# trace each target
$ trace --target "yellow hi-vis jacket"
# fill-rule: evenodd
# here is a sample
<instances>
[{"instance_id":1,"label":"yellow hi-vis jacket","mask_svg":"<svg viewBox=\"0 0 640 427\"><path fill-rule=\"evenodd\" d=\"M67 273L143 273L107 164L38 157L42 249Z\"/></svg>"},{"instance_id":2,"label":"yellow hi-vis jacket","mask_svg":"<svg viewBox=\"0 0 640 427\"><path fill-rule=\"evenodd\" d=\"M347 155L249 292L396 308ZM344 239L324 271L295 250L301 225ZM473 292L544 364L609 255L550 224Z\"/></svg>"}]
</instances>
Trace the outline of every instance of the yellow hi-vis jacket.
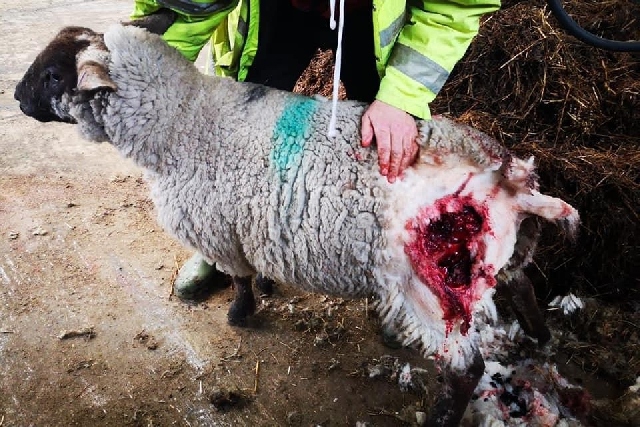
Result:
<instances>
[{"instance_id":1,"label":"yellow hi-vis jacket","mask_svg":"<svg viewBox=\"0 0 640 427\"><path fill-rule=\"evenodd\" d=\"M373 21L376 62L381 81L376 98L422 119L430 119L429 104L443 86L454 66L462 57L478 31L482 15L497 10L500 6L500 0L436 0L430 1L406 0L373 0ZM207 42L211 41L216 74L244 80L258 50L259 0L222 0L214 1L192 0L136 0L132 19L140 18L164 7L177 11L178 18L163 36L168 43L178 49L184 56L193 61ZM344 26L349 26L347 17Z\"/></svg>"}]
</instances>

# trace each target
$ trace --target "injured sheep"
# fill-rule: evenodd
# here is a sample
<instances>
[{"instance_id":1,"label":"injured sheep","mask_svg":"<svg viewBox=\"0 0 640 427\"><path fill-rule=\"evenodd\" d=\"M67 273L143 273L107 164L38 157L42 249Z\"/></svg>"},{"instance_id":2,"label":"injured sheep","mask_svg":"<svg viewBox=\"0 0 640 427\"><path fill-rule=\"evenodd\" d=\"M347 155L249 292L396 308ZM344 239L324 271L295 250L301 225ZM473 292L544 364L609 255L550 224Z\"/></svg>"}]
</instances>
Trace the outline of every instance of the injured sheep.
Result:
<instances>
[{"instance_id":1,"label":"injured sheep","mask_svg":"<svg viewBox=\"0 0 640 427\"><path fill-rule=\"evenodd\" d=\"M538 234L538 217L557 222L573 233L579 222L577 211L561 200L540 194L532 161L517 159L490 137L440 116L418 124L421 150L418 161L393 185L378 173L376 151L360 147L360 118L367 105L346 100L338 105L335 138L325 136L332 106L328 102L229 79L204 75L159 37L136 27L115 26L103 36L78 26L63 29L36 59L14 92L23 112L38 119L77 123L83 137L95 141L107 141L146 170L160 222L168 232L232 276L238 293L229 313L231 320L251 314L255 306L250 280L257 273L305 290L347 297L375 296L383 322L397 331L406 344L420 348L425 355L435 354L449 369L448 390L433 411L429 425L457 425L484 368L478 334L496 315L492 299L498 280L510 297L526 331L543 341L549 338L530 285L522 270L531 260Z\"/></svg>"}]
</instances>

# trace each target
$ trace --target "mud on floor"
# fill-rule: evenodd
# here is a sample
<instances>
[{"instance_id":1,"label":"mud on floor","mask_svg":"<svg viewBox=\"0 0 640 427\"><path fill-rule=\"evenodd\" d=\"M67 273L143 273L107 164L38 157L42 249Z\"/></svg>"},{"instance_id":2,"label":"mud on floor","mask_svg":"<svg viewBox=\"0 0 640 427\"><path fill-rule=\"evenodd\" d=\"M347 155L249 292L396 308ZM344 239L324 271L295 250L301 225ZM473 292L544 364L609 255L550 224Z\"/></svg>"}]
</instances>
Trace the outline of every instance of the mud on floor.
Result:
<instances>
[{"instance_id":1,"label":"mud on floor","mask_svg":"<svg viewBox=\"0 0 640 427\"><path fill-rule=\"evenodd\" d=\"M107 146L81 142L73 128L58 124L42 125L21 115L12 96L14 86L41 46L64 24L82 24L100 30L126 16L131 6L130 0L69 2L7 1L0 4L0 23L5 31L0 36L0 291L0 426L92 425L323 426L355 425L358 421L373 426L412 425L429 406L439 379L430 362L409 349L392 349L381 344L378 322L365 301L341 301L279 288L273 298L263 299L249 329L237 329L226 325L226 311L233 292L227 288L215 289L205 301L190 305L170 297L172 276L190 253L176 244L157 226L141 172ZM561 353L553 357L568 380L584 384L595 398L618 397L636 372L624 368L625 357L633 365L635 335L616 335L616 330L605 327L615 316L601 318L602 308L597 303L577 318L553 317L553 324L561 327ZM609 412L601 411L594 422L614 426L618 415L628 413L610 401L603 401ZM415 369L415 386L401 392L397 372L408 363ZM625 352L614 361L615 370L601 369L612 353L625 344ZM640 323L636 318L624 317L632 326ZM596 361L586 357L598 353Z\"/></svg>"}]
</instances>

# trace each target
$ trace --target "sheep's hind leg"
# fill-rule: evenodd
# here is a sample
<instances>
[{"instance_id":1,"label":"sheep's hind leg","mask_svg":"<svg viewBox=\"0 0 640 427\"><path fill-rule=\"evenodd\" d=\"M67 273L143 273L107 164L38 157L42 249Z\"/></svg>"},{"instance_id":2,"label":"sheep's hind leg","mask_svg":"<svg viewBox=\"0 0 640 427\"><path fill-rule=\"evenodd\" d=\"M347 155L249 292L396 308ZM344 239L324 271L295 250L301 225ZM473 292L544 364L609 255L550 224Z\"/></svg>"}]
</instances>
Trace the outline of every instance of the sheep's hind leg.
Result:
<instances>
[{"instance_id":1,"label":"sheep's hind leg","mask_svg":"<svg viewBox=\"0 0 640 427\"><path fill-rule=\"evenodd\" d=\"M531 261L536 249L541 228L540 221L533 217L528 217L521 223L518 233L513 255L506 266L497 274L498 281L497 292L505 295L513 311L526 334L537 339L539 345L545 344L551 337L550 331L546 325L544 317L537 303L533 285L523 270Z\"/></svg>"},{"instance_id":2,"label":"sheep's hind leg","mask_svg":"<svg viewBox=\"0 0 640 427\"><path fill-rule=\"evenodd\" d=\"M255 313L256 305L252 288L252 276L242 277L233 276L233 286L235 290L235 297L228 311L227 317L229 325L238 326L246 326L247 317Z\"/></svg>"},{"instance_id":3,"label":"sheep's hind leg","mask_svg":"<svg viewBox=\"0 0 640 427\"><path fill-rule=\"evenodd\" d=\"M264 277L262 274L258 274L255 279L255 283L256 287L260 292L261 295L267 296L271 296L273 293L273 288L274 282L272 279Z\"/></svg>"},{"instance_id":4,"label":"sheep's hind leg","mask_svg":"<svg viewBox=\"0 0 640 427\"><path fill-rule=\"evenodd\" d=\"M538 344L542 346L550 340L551 334L547 326L543 315L537 303L534 291L533 285L527 276L521 271L517 271L512 276L510 281L499 285L498 291L506 294L508 298L510 305L516 316L520 325L526 334L538 340Z\"/></svg>"},{"instance_id":5,"label":"sheep's hind leg","mask_svg":"<svg viewBox=\"0 0 640 427\"><path fill-rule=\"evenodd\" d=\"M449 367L444 367L444 376L443 389L432 410L430 416L427 426L442 427L457 427L459 425L473 394L473 393L484 373L485 365L479 350L475 350L473 362L465 372L461 372L453 370Z\"/></svg>"}]
</instances>

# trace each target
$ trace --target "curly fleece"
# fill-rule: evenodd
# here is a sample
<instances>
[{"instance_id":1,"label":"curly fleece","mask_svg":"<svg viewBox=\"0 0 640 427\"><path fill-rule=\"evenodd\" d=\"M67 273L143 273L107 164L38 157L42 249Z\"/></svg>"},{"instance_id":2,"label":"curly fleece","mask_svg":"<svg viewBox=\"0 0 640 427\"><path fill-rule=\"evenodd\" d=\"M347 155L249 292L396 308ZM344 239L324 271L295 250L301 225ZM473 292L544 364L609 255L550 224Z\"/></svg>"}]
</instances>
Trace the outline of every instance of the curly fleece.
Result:
<instances>
[{"instance_id":1,"label":"curly fleece","mask_svg":"<svg viewBox=\"0 0 640 427\"><path fill-rule=\"evenodd\" d=\"M512 157L492 139L472 129L441 117L419 124L422 149L418 162L394 185L379 175L376 151L360 147L360 119L367 105L349 100L338 104L335 139L325 136L332 109L329 102L233 80L202 75L197 69L158 37L136 28L115 26L105 34L105 43L110 52L109 75L119 90L76 97L71 109L87 139L110 141L123 154L147 170L160 223L182 243L193 248L230 275L247 276L259 272L280 282L312 291L349 297L376 295L384 322L396 325L407 342L416 344L428 354L438 353L455 368L466 368L479 341L475 326L466 334L461 333L459 319L452 325L445 322L440 300L416 274L404 248L413 237L406 225L443 198L455 194L472 198L485 207L489 230L481 235L486 252L476 264L495 275L511 258L521 219L530 214L577 223L577 213L562 201L538 193L531 181L533 164ZM495 314L492 297L495 278L478 276L469 292L473 311L472 325L479 327ZM441 213L431 212L432 220Z\"/></svg>"}]
</instances>

